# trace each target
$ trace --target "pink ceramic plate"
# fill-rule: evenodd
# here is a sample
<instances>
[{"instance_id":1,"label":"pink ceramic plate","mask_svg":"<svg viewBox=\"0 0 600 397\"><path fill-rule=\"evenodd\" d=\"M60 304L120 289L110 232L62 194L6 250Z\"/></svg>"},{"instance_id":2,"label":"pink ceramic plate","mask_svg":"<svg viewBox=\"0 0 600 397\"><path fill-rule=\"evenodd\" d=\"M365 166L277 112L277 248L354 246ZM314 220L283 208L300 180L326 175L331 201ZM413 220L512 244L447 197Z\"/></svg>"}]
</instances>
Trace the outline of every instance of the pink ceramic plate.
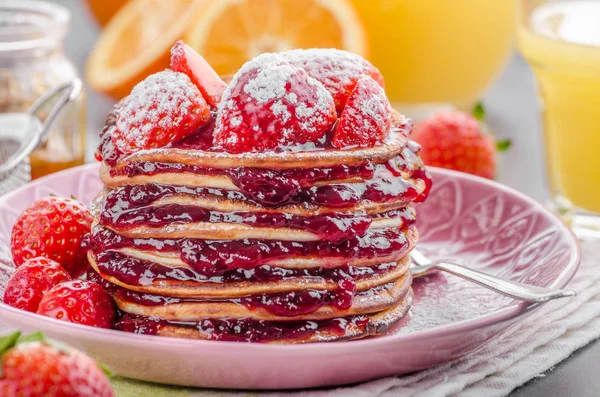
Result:
<instances>
[{"instance_id":1,"label":"pink ceramic plate","mask_svg":"<svg viewBox=\"0 0 600 397\"><path fill-rule=\"evenodd\" d=\"M54 337L86 350L123 376L156 382L207 387L256 389L303 388L359 382L379 377L408 373L443 363L472 351L503 331L536 306L517 303L451 276L437 274L414 281L415 299L412 310L401 326L380 337L348 342L301 345L275 345L189 340L137 335L76 325L17 310L0 303L0 321L27 330L41 330ZM560 221L531 199L496 183L463 174L432 168L435 185L429 200L419 207L420 248L432 257L445 257L506 278L541 286L564 287L577 269L580 255L576 239ZM97 165L88 165L52 175L34 182L0 199L0 259L0 296L11 269L8 246L12 224L21 211L36 199L50 194L71 195L88 202L100 189Z\"/></svg>"}]
</instances>

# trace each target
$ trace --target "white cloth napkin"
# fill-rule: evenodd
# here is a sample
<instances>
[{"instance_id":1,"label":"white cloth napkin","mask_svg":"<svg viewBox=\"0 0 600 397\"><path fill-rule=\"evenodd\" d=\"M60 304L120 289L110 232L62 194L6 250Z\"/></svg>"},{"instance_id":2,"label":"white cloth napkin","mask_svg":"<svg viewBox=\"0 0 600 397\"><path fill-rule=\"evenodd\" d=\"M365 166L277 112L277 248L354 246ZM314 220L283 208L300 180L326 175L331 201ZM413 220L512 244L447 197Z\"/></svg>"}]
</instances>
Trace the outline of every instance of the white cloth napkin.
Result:
<instances>
[{"instance_id":1,"label":"white cloth napkin","mask_svg":"<svg viewBox=\"0 0 600 397\"><path fill-rule=\"evenodd\" d=\"M408 376L385 378L361 384L357 386L297 392L276 392L255 394L262 397L294 396L299 397L396 397L400 396L431 397L459 396L463 397L504 396L531 379L538 376L571 355L575 351L600 336L600 242L583 242L583 259L578 272L569 284L569 288L575 289L579 295L573 298L562 299L548 303L475 353L446 364ZM248 394L235 393L231 396L247 396ZM197 397L207 396L201 393Z\"/></svg>"}]
</instances>

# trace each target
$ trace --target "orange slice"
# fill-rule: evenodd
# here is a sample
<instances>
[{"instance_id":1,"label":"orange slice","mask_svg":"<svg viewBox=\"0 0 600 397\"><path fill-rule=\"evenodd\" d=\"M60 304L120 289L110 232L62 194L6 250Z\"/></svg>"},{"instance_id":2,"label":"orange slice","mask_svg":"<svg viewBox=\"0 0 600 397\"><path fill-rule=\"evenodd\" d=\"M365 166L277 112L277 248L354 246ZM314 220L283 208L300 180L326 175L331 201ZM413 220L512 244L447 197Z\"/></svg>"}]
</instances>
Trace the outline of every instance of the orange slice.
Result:
<instances>
[{"instance_id":1,"label":"orange slice","mask_svg":"<svg viewBox=\"0 0 600 397\"><path fill-rule=\"evenodd\" d=\"M184 40L207 60L219 74L223 75L235 73L243 63L264 52L278 52L296 48L339 48L365 56L367 51L367 44L364 28L351 2L346 0L205 0L197 19L186 33Z\"/></svg>"},{"instance_id":2,"label":"orange slice","mask_svg":"<svg viewBox=\"0 0 600 397\"><path fill-rule=\"evenodd\" d=\"M88 59L86 69L86 77L92 87L116 98L121 98L129 94L133 86L150 74L169 67L169 50L176 41L181 38L191 22L197 19L194 15L205 0L130 0L117 12L106 26Z\"/></svg>"}]
</instances>

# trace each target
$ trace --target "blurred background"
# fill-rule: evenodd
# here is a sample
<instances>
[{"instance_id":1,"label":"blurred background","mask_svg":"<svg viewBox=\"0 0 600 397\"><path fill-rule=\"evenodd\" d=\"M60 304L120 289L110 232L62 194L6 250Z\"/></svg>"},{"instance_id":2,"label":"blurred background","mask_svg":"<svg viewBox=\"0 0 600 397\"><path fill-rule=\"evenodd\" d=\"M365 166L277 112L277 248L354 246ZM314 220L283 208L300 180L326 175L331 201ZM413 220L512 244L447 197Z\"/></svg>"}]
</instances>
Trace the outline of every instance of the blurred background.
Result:
<instances>
[{"instance_id":1,"label":"blurred background","mask_svg":"<svg viewBox=\"0 0 600 397\"><path fill-rule=\"evenodd\" d=\"M40 169L39 175L83 161L78 146L82 147L85 162L92 161L100 130L111 106L145 76L168 66L168 51L174 41L181 37L208 60L220 74L233 73L244 62L256 54L267 51L278 51L296 47L338 47L364 55L382 71L386 81L386 91L394 107L417 118L438 108L453 107L468 110L481 99L486 109L487 122L497 139L512 139L512 148L499 156L498 180L540 200L546 199L537 96L530 67L515 51L516 1L430 0L341 0L315 1L263 0L259 1L199 0L49 0L71 11L71 19L64 37L65 58L72 63L85 84L85 106L76 114L85 114L74 123L84 123L85 146L74 136L44 153L42 148L32 160L32 167ZM57 161L56 153L76 153ZM67 140L72 147L63 147Z\"/></svg>"}]
</instances>

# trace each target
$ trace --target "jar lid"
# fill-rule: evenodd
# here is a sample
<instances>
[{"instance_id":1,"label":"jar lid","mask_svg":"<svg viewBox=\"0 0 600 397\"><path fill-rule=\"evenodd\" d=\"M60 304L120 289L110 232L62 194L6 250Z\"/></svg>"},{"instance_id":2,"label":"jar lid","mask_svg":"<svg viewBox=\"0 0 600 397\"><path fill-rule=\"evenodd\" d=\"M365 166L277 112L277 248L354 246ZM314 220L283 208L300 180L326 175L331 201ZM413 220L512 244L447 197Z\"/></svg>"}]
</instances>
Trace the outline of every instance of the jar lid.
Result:
<instances>
[{"instance_id":1,"label":"jar lid","mask_svg":"<svg viewBox=\"0 0 600 397\"><path fill-rule=\"evenodd\" d=\"M2 0L0 4L0 53L20 51L28 51L55 46L66 34L70 18L70 11L62 6L47 2L35 0Z\"/></svg>"}]
</instances>

